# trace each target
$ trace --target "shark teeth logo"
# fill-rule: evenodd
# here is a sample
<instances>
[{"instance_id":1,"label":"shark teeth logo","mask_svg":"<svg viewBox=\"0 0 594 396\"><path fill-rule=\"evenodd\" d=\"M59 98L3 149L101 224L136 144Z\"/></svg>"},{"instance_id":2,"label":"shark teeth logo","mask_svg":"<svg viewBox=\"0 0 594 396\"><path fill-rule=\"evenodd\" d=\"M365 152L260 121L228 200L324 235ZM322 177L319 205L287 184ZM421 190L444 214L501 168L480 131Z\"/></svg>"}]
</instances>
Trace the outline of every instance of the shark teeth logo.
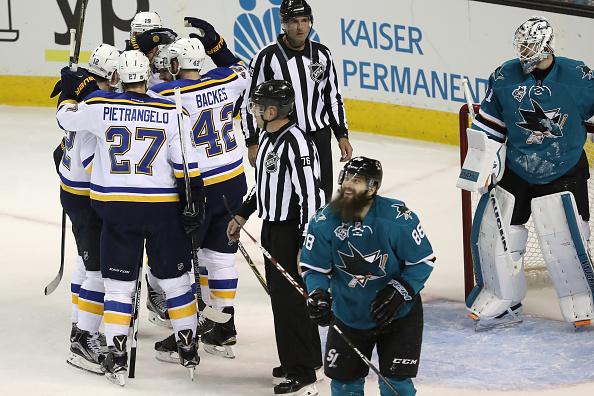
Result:
<instances>
[{"instance_id":1,"label":"shark teeth logo","mask_svg":"<svg viewBox=\"0 0 594 396\"><path fill-rule=\"evenodd\" d=\"M352 278L347 285L351 288L358 286L365 287L368 281L378 279L386 276L385 267L388 258L387 254L382 254L380 250L374 252L369 254L363 254L358 250L349 242L347 242L350 253L346 253L338 251L342 264L336 266L340 270Z\"/></svg>"},{"instance_id":2,"label":"shark teeth logo","mask_svg":"<svg viewBox=\"0 0 594 396\"><path fill-rule=\"evenodd\" d=\"M404 220L410 220L413 218L412 211L409 209L403 204L396 204L392 205L396 210L397 216L396 214L396 219L401 218L399 217L404 217Z\"/></svg>"},{"instance_id":3,"label":"shark teeth logo","mask_svg":"<svg viewBox=\"0 0 594 396\"><path fill-rule=\"evenodd\" d=\"M526 141L527 144L542 144L545 138L558 138L563 136L563 126L568 116L567 113L561 117L560 108L545 110L534 99L530 99L533 109L529 110L519 108L519 111L523 120L515 124L530 133Z\"/></svg>"},{"instance_id":4,"label":"shark teeth logo","mask_svg":"<svg viewBox=\"0 0 594 396\"><path fill-rule=\"evenodd\" d=\"M576 68L580 69L583 74L582 79L586 79L590 80L594 79L594 77L593 70L588 67L588 66L584 64L576 67Z\"/></svg>"}]
</instances>

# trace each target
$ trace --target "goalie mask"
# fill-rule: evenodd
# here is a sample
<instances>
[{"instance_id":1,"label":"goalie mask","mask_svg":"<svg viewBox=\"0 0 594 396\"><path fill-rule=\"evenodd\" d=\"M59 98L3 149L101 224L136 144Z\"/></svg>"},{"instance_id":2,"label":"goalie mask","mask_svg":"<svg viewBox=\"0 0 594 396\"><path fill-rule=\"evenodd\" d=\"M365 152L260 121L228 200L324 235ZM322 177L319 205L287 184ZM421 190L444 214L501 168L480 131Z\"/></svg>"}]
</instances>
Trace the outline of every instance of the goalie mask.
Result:
<instances>
[{"instance_id":1,"label":"goalie mask","mask_svg":"<svg viewBox=\"0 0 594 396\"><path fill-rule=\"evenodd\" d=\"M380 161L361 156L358 156L348 161L340 172L338 179L338 184L342 185L346 175L356 176L361 177L366 179L368 184L368 190L375 186L378 191L382 181L383 173Z\"/></svg>"},{"instance_id":2,"label":"goalie mask","mask_svg":"<svg viewBox=\"0 0 594 396\"><path fill-rule=\"evenodd\" d=\"M554 53L554 38L553 29L549 22L543 17L536 16L531 18L518 27L514 35L514 46L522 66L523 71L527 74L533 71L538 64Z\"/></svg>"}]
</instances>

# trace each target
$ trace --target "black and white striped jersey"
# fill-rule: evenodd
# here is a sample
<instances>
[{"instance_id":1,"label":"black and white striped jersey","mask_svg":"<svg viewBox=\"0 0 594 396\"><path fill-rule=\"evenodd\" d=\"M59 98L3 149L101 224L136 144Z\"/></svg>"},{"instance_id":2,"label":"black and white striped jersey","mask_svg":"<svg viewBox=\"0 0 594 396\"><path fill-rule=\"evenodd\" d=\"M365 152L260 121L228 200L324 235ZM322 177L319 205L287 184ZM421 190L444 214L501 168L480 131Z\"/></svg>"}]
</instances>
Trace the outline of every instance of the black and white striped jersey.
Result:
<instances>
[{"instance_id":1,"label":"black and white striped jersey","mask_svg":"<svg viewBox=\"0 0 594 396\"><path fill-rule=\"evenodd\" d=\"M333 60L329 48L317 42L306 40L304 51L295 51L288 48L283 41L281 33L277 41L260 50L250 61L249 68L252 79L250 86L245 92L241 109L242 129L248 145L257 143L260 131L252 114L247 111L247 104L249 96L258 84L273 79L290 81L295 91L295 109L293 117L299 127L307 133L317 131L330 126L337 139L348 136L348 128L343 101Z\"/></svg>"},{"instance_id":2,"label":"black and white striped jersey","mask_svg":"<svg viewBox=\"0 0 594 396\"><path fill-rule=\"evenodd\" d=\"M318 154L313 143L303 135L303 131L291 122L275 133L263 132L260 136L256 164L256 184L248 196L238 214L246 219L257 210L259 218L269 221L299 220L302 229L319 208L325 204L325 196L320 187L320 170Z\"/></svg>"}]
</instances>

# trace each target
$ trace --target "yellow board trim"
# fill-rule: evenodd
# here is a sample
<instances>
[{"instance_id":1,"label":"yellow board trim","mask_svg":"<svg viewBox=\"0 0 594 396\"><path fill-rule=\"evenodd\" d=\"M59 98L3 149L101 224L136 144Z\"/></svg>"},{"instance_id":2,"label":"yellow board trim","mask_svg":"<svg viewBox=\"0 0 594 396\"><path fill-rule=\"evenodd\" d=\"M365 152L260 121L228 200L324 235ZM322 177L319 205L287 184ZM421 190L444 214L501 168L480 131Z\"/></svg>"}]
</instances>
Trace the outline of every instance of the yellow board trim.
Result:
<instances>
[{"instance_id":1,"label":"yellow board trim","mask_svg":"<svg viewBox=\"0 0 594 396\"><path fill-rule=\"evenodd\" d=\"M68 63L69 59L69 50L65 50L45 49L45 62L57 62ZM91 51L81 51L79 55L79 64L87 64L89 60L91 55Z\"/></svg>"},{"instance_id":2,"label":"yellow board trim","mask_svg":"<svg viewBox=\"0 0 594 396\"><path fill-rule=\"evenodd\" d=\"M89 302L79 298L78 303L79 312L80 311L82 311L90 313L97 315L102 316L104 312L104 308L103 304L101 304Z\"/></svg>"},{"instance_id":3,"label":"yellow board trim","mask_svg":"<svg viewBox=\"0 0 594 396\"><path fill-rule=\"evenodd\" d=\"M390 136L400 137L458 145L459 141L458 114L428 109L353 99L344 99L349 129L354 130ZM52 77L22 76L0 76L0 104L15 106L39 106L56 107L56 98L50 99L49 94L52 90L54 85L59 78L58 74L59 70L56 67L56 76Z\"/></svg>"},{"instance_id":4,"label":"yellow board trim","mask_svg":"<svg viewBox=\"0 0 594 396\"><path fill-rule=\"evenodd\" d=\"M172 309L168 309L168 311L170 319L176 320L177 319L181 319L195 315L196 315L196 305L193 300L190 304L184 307L180 308Z\"/></svg>"},{"instance_id":5,"label":"yellow board trim","mask_svg":"<svg viewBox=\"0 0 594 396\"><path fill-rule=\"evenodd\" d=\"M129 326L130 325L131 315L118 314L109 312L105 312L107 313L104 313L104 324Z\"/></svg>"}]
</instances>

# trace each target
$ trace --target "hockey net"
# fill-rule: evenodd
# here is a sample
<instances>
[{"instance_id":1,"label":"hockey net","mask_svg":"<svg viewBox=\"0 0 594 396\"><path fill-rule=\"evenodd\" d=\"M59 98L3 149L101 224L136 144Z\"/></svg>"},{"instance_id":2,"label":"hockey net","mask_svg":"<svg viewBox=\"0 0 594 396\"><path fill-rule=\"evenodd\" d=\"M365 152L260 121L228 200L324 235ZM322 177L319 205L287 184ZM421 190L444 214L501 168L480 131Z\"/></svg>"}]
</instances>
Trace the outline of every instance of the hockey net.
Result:
<instances>
[{"instance_id":1,"label":"hockey net","mask_svg":"<svg viewBox=\"0 0 594 396\"><path fill-rule=\"evenodd\" d=\"M542 256L531 218L526 225L529 233L524 262L524 269L528 286L534 288L550 286L551 282ZM464 261L465 294L467 297L474 286L474 273L470 243L472 219L479 199L479 194L462 190L462 215L463 237ZM468 148L466 129L471 125L470 117L467 105L463 105L460 110L459 115L460 141L460 153L461 165L463 164ZM594 133L594 124L585 124L589 135L585 147L586 152L590 166L590 173L594 178L594 144L591 138ZM590 213L594 215L594 188L592 177L588 182ZM479 105L474 104L474 113L478 115ZM590 221L590 227L594 237L594 222Z\"/></svg>"}]
</instances>

